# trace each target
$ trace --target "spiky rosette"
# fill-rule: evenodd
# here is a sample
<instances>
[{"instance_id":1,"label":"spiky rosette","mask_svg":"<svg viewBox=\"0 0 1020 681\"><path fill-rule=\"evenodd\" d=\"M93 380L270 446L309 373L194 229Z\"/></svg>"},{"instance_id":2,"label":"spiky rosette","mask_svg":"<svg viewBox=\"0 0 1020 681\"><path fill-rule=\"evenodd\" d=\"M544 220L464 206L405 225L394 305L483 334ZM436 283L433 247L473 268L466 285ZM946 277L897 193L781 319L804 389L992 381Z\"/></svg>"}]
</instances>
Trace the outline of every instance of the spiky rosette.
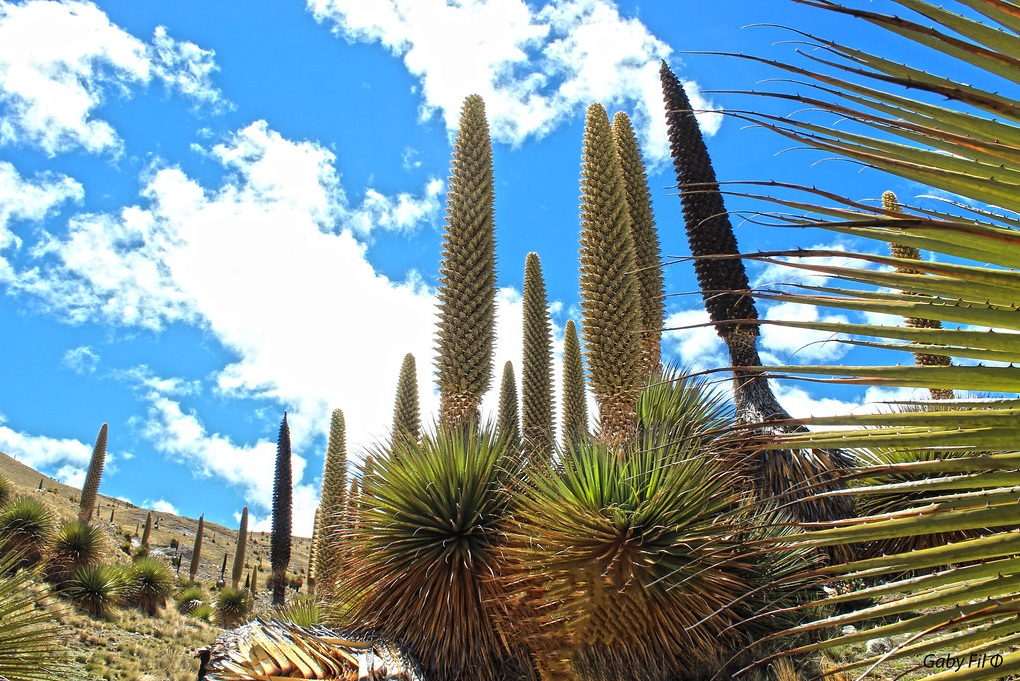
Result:
<instances>
[{"instance_id":1,"label":"spiky rosette","mask_svg":"<svg viewBox=\"0 0 1020 681\"><path fill-rule=\"evenodd\" d=\"M108 436L108 425L103 423L98 434L82 490L79 507L79 520L83 522L91 522L105 461Z\"/></svg>"},{"instance_id":2,"label":"spiky rosette","mask_svg":"<svg viewBox=\"0 0 1020 681\"><path fill-rule=\"evenodd\" d=\"M394 407L392 434L394 439L399 437L417 440L421 433L418 387L415 356L408 352L404 358L400 370Z\"/></svg>"},{"instance_id":3,"label":"spiky rosette","mask_svg":"<svg viewBox=\"0 0 1020 681\"><path fill-rule=\"evenodd\" d=\"M447 216L438 289L437 376L441 399L441 420L448 427L462 426L479 420L478 406L490 383L492 371L496 290L494 220L494 191L491 144L483 100L479 95L470 95L464 102L452 158L447 201Z\"/></svg>"},{"instance_id":4,"label":"spiky rosette","mask_svg":"<svg viewBox=\"0 0 1020 681\"><path fill-rule=\"evenodd\" d=\"M502 608L507 595L501 591L497 577L502 571L503 553L501 543L510 500L506 487L517 478L512 454L493 429L442 429L434 436L425 436L420 443L395 442L393 451L375 451L375 482L363 487L363 496L371 498L362 507L359 526L353 533L355 560L349 561L341 591L342 599L359 603L355 620L385 639L413 650L423 666L426 678L447 679L467 678L484 680L504 678L527 668L526 658L508 640Z\"/></svg>"},{"instance_id":5,"label":"spiky rosette","mask_svg":"<svg viewBox=\"0 0 1020 681\"><path fill-rule=\"evenodd\" d=\"M546 289L538 255L532 251L526 258L523 294L522 430L525 453L529 456L551 456L554 442L553 420L552 365L552 335L551 320L547 304Z\"/></svg>"},{"instance_id":6,"label":"spiky rosette","mask_svg":"<svg viewBox=\"0 0 1020 681\"><path fill-rule=\"evenodd\" d=\"M711 453L679 450L664 458L662 447L642 449L623 459L599 441L586 441L573 446L559 468L549 466L535 472L520 504L521 531L510 538L545 590L545 598L558 606L556 612L567 625L574 669L585 679L665 680L692 671L690 650L699 650L698 662L718 665L740 640L729 628L748 614L740 599L758 586L753 561L744 556L733 526L716 520L740 502L733 474L719 466Z\"/></svg>"},{"instance_id":7,"label":"spiky rosette","mask_svg":"<svg viewBox=\"0 0 1020 681\"><path fill-rule=\"evenodd\" d=\"M520 442L520 428L518 396L512 362L508 360L504 365L499 395L498 407L497 430L500 436L516 447Z\"/></svg>"},{"instance_id":8,"label":"spiky rosette","mask_svg":"<svg viewBox=\"0 0 1020 681\"><path fill-rule=\"evenodd\" d=\"M582 154L580 251L582 327L591 382L600 411L603 439L614 446L623 447L631 443L635 435L634 405L643 379L640 338L641 308L624 178L606 111L600 104L592 104L588 109Z\"/></svg>"},{"instance_id":9,"label":"spiky rosette","mask_svg":"<svg viewBox=\"0 0 1020 681\"><path fill-rule=\"evenodd\" d=\"M568 320L565 325L564 334L563 378L563 409L562 426L563 448L568 449L568 443L585 436L588 432L587 405L585 393L584 370L576 326L573 320Z\"/></svg>"},{"instance_id":10,"label":"spiky rosette","mask_svg":"<svg viewBox=\"0 0 1020 681\"><path fill-rule=\"evenodd\" d=\"M657 372L661 355L661 331L664 325L665 311L665 294L661 252L642 155L630 120L624 112L618 112L614 115L612 129L623 172L635 252L636 273L640 289L643 363L646 375Z\"/></svg>"}]
</instances>

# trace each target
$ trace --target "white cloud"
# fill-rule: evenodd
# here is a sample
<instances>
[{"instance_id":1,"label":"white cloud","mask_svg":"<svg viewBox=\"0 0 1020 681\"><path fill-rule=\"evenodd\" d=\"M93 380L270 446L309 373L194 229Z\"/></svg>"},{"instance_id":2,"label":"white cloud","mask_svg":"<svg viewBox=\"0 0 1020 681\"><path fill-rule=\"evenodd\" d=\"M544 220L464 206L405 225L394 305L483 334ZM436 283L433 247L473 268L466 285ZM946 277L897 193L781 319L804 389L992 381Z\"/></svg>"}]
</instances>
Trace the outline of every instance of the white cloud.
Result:
<instances>
[{"instance_id":1,"label":"white cloud","mask_svg":"<svg viewBox=\"0 0 1020 681\"><path fill-rule=\"evenodd\" d=\"M241 490L247 502L256 510L271 512L277 445L275 441L262 440L250 445L236 443L230 438L218 433L210 433L195 413L184 411L179 402L170 399L154 389L145 396L150 404L147 416L141 427L142 435L154 444L158 451L171 459L187 465L200 477L216 477ZM301 482L305 474L306 458L298 455L293 447L291 460L293 485L293 525L295 534L310 537L317 500L317 491L313 485ZM268 526L260 526L271 521L271 514L260 522L256 513L252 531L268 531ZM308 432L307 419L287 417L290 424L297 420L298 428ZM302 432L291 430L295 434Z\"/></svg>"},{"instance_id":2,"label":"white cloud","mask_svg":"<svg viewBox=\"0 0 1020 681\"><path fill-rule=\"evenodd\" d=\"M838 335L828 332L805 329L795 329L765 324L760 327L760 347L763 354L771 355L777 364L801 364L830 362L841 358L850 350L850 346L838 341ZM763 317L768 320L780 320L806 322L847 323L848 319L843 315L821 315L817 306L787 302L769 305Z\"/></svg>"},{"instance_id":3,"label":"white cloud","mask_svg":"<svg viewBox=\"0 0 1020 681\"><path fill-rule=\"evenodd\" d=\"M709 371L730 365L728 350L710 322L709 314L704 309L678 311L669 314L665 322L666 329L663 334L664 349L678 357L681 364L694 372Z\"/></svg>"},{"instance_id":4,"label":"white cloud","mask_svg":"<svg viewBox=\"0 0 1020 681\"><path fill-rule=\"evenodd\" d=\"M637 19L622 17L612 0L565 0L536 8L523 0L381 0L370 3L353 0L308 0L308 7L318 21L333 23L335 31L351 41L378 42L402 59L409 72L420 80L423 117L439 112L449 129L456 129L464 97L475 92L484 98L494 140L518 144L531 137L542 137L563 122L577 116L593 101L630 110L648 161L655 164L669 156L658 75L660 60L669 59L672 50ZM698 116L704 129L711 135L722 122L718 112ZM714 109L699 93L695 84L687 83L692 103L696 109Z\"/></svg>"},{"instance_id":5,"label":"white cloud","mask_svg":"<svg viewBox=\"0 0 1020 681\"><path fill-rule=\"evenodd\" d=\"M57 206L68 201L80 202L85 194L82 185L65 175L43 174L34 181L25 180L11 163L0 160L0 249L9 246L13 236L7 231L11 222L17 220L41 221Z\"/></svg>"},{"instance_id":6,"label":"white cloud","mask_svg":"<svg viewBox=\"0 0 1020 681\"><path fill-rule=\"evenodd\" d=\"M119 150L121 142L110 123L93 117L94 110L100 107L109 89L125 95L131 87L148 85L154 77L187 96L206 101L218 102L219 96L209 79L213 70L212 54L190 43L174 41L159 27L150 46L112 23L104 12L90 2L37 0L16 4L0 0L0 104L4 105L0 119L0 142L33 144L51 155L77 147L93 153Z\"/></svg>"},{"instance_id":7,"label":"white cloud","mask_svg":"<svg viewBox=\"0 0 1020 681\"><path fill-rule=\"evenodd\" d=\"M395 387L404 353L413 352L418 360L423 414L429 419L437 402L429 378L432 364L435 314L435 297L413 273L402 283L378 274L366 260L366 246L353 235L368 210L377 224L406 230L415 222L437 219L441 182L428 183L423 198L383 196L368 209L349 207L341 190L332 153L316 144L289 141L258 121L211 151L232 172L218 189L206 189L175 167L158 169L147 178L142 203L113 215L85 215L72 219L66 238L50 237L36 253L57 263L22 273L14 288L35 293L74 320L93 320L158 329L177 321L201 324L238 358L213 376L218 392L229 397L261 396L276 401L290 412L295 452L326 431L333 407L345 410L352 459L361 458L361 448L388 435ZM158 378L143 367L122 374L149 395L150 412L142 432L165 453L244 489L253 503L267 504L276 443L239 444L225 435L207 432L198 416L183 409L180 401L197 388L181 380Z\"/></svg>"},{"instance_id":8,"label":"white cloud","mask_svg":"<svg viewBox=\"0 0 1020 681\"><path fill-rule=\"evenodd\" d=\"M385 195L371 188L367 190L363 201L358 208L348 214L346 224L359 235L368 235L373 229L380 228L400 232L409 231L439 213L444 183L437 178L429 180L425 187L423 196L419 198L407 193L401 193L394 197Z\"/></svg>"},{"instance_id":9,"label":"white cloud","mask_svg":"<svg viewBox=\"0 0 1020 681\"><path fill-rule=\"evenodd\" d=\"M98 365L100 358L90 346L79 346L65 352L62 359L62 363L73 371L78 374L89 374L94 373Z\"/></svg>"},{"instance_id":10,"label":"white cloud","mask_svg":"<svg viewBox=\"0 0 1020 681\"><path fill-rule=\"evenodd\" d=\"M175 515L180 515L178 509L170 502L162 498L157 500L151 500L147 499L140 505L144 508L148 508L154 511Z\"/></svg>"},{"instance_id":11,"label":"white cloud","mask_svg":"<svg viewBox=\"0 0 1020 681\"><path fill-rule=\"evenodd\" d=\"M0 450L24 464L41 471L66 484L79 487L84 482L85 472L91 458L93 446L75 439L33 435L16 431L3 424L0 417Z\"/></svg>"}]
</instances>

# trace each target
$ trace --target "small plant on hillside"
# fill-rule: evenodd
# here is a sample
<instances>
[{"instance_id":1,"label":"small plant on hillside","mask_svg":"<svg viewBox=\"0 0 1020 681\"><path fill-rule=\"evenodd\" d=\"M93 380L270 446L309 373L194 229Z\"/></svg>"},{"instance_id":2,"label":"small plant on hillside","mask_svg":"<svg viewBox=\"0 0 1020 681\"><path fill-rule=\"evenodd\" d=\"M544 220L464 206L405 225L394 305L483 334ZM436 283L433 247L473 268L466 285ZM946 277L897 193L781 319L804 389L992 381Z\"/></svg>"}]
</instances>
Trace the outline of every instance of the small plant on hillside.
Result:
<instances>
[{"instance_id":1,"label":"small plant on hillside","mask_svg":"<svg viewBox=\"0 0 1020 681\"><path fill-rule=\"evenodd\" d=\"M54 517L49 507L35 499L23 496L7 506L0 515L0 555L17 554L19 558L16 567L29 567L38 564L54 532Z\"/></svg>"},{"instance_id":2,"label":"small plant on hillside","mask_svg":"<svg viewBox=\"0 0 1020 681\"><path fill-rule=\"evenodd\" d=\"M33 588L31 574L23 571L8 577L2 576L15 571L18 561L18 555L12 553L0 557L0 676L12 681L49 681L53 679L67 678L65 671L66 663L63 656L64 643L60 636L58 627L51 613L38 607L39 591Z\"/></svg>"},{"instance_id":3,"label":"small plant on hillside","mask_svg":"<svg viewBox=\"0 0 1020 681\"><path fill-rule=\"evenodd\" d=\"M174 597L175 602L178 610L181 614L191 615L200 604L208 602L209 598L205 591L202 587L195 585L180 590Z\"/></svg>"},{"instance_id":4,"label":"small plant on hillside","mask_svg":"<svg viewBox=\"0 0 1020 681\"><path fill-rule=\"evenodd\" d=\"M0 509L1 509L12 500L13 494L13 487L6 477L0 474Z\"/></svg>"},{"instance_id":5,"label":"small plant on hillside","mask_svg":"<svg viewBox=\"0 0 1020 681\"><path fill-rule=\"evenodd\" d=\"M245 621L250 610L250 595L248 591L241 589L225 588L218 593L215 600L216 619L220 626L227 628L233 628Z\"/></svg>"},{"instance_id":6,"label":"small plant on hillside","mask_svg":"<svg viewBox=\"0 0 1020 681\"><path fill-rule=\"evenodd\" d=\"M308 596L302 596L293 600L284 607L274 610L274 618L304 627L312 627L321 624L321 615L319 607L315 599Z\"/></svg>"},{"instance_id":7,"label":"small plant on hillside","mask_svg":"<svg viewBox=\"0 0 1020 681\"><path fill-rule=\"evenodd\" d=\"M128 583L125 573L120 566L93 563L80 566L69 577L61 588L61 594L73 603L81 610L97 618L108 618L114 607L122 604L128 592Z\"/></svg>"},{"instance_id":8,"label":"small plant on hillside","mask_svg":"<svg viewBox=\"0 0 1020 681\"><path fill-rule=\"evenodd\" d=\"M57 531L47 556L45 569L47 580L59 586L80 568L102 562L106 548L106 537L97 526L77 520L71 520L63 523Z\"/></svg>"},{"instance_id":9,"label":"small plant on hillside","mask_svg":"<svg viewBox=\"0 0 1020 681\"><path fill-rule=\"evenodd\" d=\"M134 605L147 615L155 615L173 593L177 585L177 579L167 564L153 557L145 557L134 563L127 572L128 592L128 602Z\"/></svg>"}]
</instances>

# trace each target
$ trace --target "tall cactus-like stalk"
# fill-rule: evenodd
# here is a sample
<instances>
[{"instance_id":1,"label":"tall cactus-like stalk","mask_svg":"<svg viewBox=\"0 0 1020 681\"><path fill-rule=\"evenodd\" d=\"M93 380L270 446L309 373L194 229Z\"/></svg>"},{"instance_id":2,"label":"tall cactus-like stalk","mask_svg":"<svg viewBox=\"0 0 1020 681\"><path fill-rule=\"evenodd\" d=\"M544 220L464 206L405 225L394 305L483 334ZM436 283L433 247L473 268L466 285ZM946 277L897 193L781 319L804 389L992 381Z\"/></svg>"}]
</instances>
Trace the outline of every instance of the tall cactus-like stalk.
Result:
<instances>
[{"instance_id":1,"label":"tall cactus-like stalk","mask_svg":"<svg viewBox=\"0 0 1020 681\"><path fill-rule=\"evenodd\" d=\"M102 423L95 444L84 484L81 493L79 509L79 520L84 523L89 523L95 510L95 506L105 461L108 436L108 424Z\"/></svg>"},{"instance_id":2,"label":"tall cactus-like stalk","mask_svg":"<svg viewBox=\"0 0 1020 681\"><path fill-rule=\"evenodd\" d=\"M516 447L520 441L520 425L517 387L512 362L508 360L504 365L498 403L497 431L501 437L504 437Z\"/></svg>"},{"instance_id":3,"label":"tall cactus-like stalk","mask_svg":"<svg viewBox=\"0 0 1020 681\"><path fill-rule=\"evenodd\" d=\"M480 420L479 405L491 382L493 356L496 290L494 216L494 190L491 143L483 100L479 95L470 95L464 102L452 158L447 201L447 216L438 289L437 380L440 392L441 423L448 428L464 427Z\"/></svg>"},{"instance_id":4,"label":"tall cactus-like stalk","mask_svg":"<svg viewBox=\"0 0 1020 681\"><path fill-rule=\"evenodd\" d=\"M311 568L315 576L317 593L324 597L332 593L337 583L342 565L342 533L346 517L348 500L346 427L344 414L339 408L332 412L331 424L324 464L319 508L317 512L317 530L315 540L315 560Z\"/></svg>"},{"instance_id":5,"label":"tall cactus-like stalk","mask_svg":"<svg viewBox=\"0 0 1020 681\"><path fill-rule=\"evenodd\" d=\"M416 441L420 438L421 432L419 399L416 366L416 361L413 354L409 353L404 356L399 376L394 408L392 435L395 442L398 438L404 438Z\"/></svg>"},{"instance_id":6,"label":"tall cactus-like stalk","mask_svg":"<svg viewBox=\"0 0 1020 681\"><path fill-rule=\"evenodd\" d=\"M947 356L924 353L914 353L916 364L920 366L950 366L952 362L951 358ZM915 247L890 243L890 251L892 256L900 259L911 260L921 260L920 251ZM888 214L903 215L902 207L893 191L885 191L882 196L883 208ZM938 320L910 317L906 317L904 321L907 327L941 329L943 324ZM953 399L955 395L953 390L942 388L930 388L929 393L933 399ZM919 270L913 269L908 266L898 266L896 272L910 274L922 274Z\"/></svg>"},{"instance_id":7,"label":"tall cactus-like stalk","mask_svg":"<svg viewBox=\"0 0 1020 681\"><path fill-rule=\"evenodd\" d=\"M151 510L147 515L140 543L141 546L147 549L149 548L149 544L153 523Z\"/></svg>"},{"instance_id":8,"label":"tall cactus-like stalk","mask_svg":"<svg viewBox=\"0 0 1020 681\"><path fill-rule=\"evenodd\" d=\"M595 103L588 108L583 144L581 186L581 246L580 251L582 327L590 379L600 414L602 439L607 445L623 449L636 438L636 402L643 381L642 352L639 334L642 326L640 291L635 271L635 254L624 177L607 113L602 105Z\"/></svg>"},{"instance_id":9,"label":"tall cactus-like stalk","mask_svg":"<svg viewBox=\"0 0 1020 681\"><path fill-rule=\"evenodd\" d=\"M659 372L661 355L661 336L665 320L665 292L660 243L656 229L646 171L638 142L629 118L624 112L617 112L613 119L613 136L620 159L624 178L634 246L636 274L640 290L643 364L645 373L648 375Z\"/></svg>"},{"instance_id":10,"label":"tall cactus-like stalk","mask_svg":"<svg viewBox=\"0 0 1020 681\"><path fill-rule=\"evenodd\" d=\"M279 431L273 495L273 515L271 529L270 553L273 585L272 592L272 605L277 606L285 605L286 573L291 559L292 531L292 479L290 431L285 412Z\"/></svg>"},{"instance_id":11,"label":"tall cactus-like stalk","mask_svg":"<svg viewBox=\"0 0 1020 681\"><path fill-rule=\"evenodd\" d=\"M313 527L312 536L309 545L309 552L307 561L308 569L307 588L309 596L315 598L316 590L317 576L315 570L317 562L317 554L320 530L319 515L319 507L316 507L313 517Z\"/></svg>"},{"instance_id":12,"label":"tall cactus-like stalk","mask_svg":"<svg viewBox=\"0 0 1020 681\"><path fill-rule=\"evenodd\" d=\"M575 442L586 436L588 431L587 406L585 391L585 383L582 356L576 326L573 320L568 320L565 325L564 334L563 378L563 402L562 435L564 449L568 449L571 442Z\"/></svg>"},{"instance_id":13,"label":"tall cactus-like stalk","mask_svg":"<svg viewBox=\"0 0 1020 681\"><path fill-rule=\"evenodd\" d=\"M522 424L524 452L527 456L546 457L551 456L554 443L553 415L552 356L552 325L547 303L546 289L538 255L533 252L526 256L523 297Z\"/></svg>"},{"instance_id":14,"label":"tall cactus-like stalk","mask_svg":"<svg viewBox=\"0 0 1020 681\"><path fill-rule=\"evenodd\" d=\"M189 579L195 582L200 563L204 532L204 513L199 519L194 542L189 571Z\"/></svg>"},{"instance_id":15,"label":"tall cactus-like stalk","mask_svg":"<svg viewBox=\"0 0 1020 681\"><path fill-rule=\"evenodd\" d=\"M238 532L234 559L232 567L232 576L231 580L232 588L237 589L243 573L245 561L248 530L248 506L243 506Z\"/></svg>"},{"instance_id":16,"label":"tall cactus-like stalk","mask_svg":"<svg viewBox=\"0 0 1020 681\"><path fill-rule=\"evenodd\" d=\"M739 256L739 250L709 154L689 100L681 82L663 61L660 70L671 154L677 176L688 240L705 306L718 334L727 345L733 370L735 403L738 418L766 429L787 430L786 426L773 426L768 423L790 419L789 415L776 398L764 374L744 368L763 366L757 348L758 316L743 263L739 257L715 258L711 256ZM801 499L812 491L841 486L834 472L849 465L846 455L838 450L814 450L810 451L759 451L754 479L759 493L768 498ZM812 500L789 505L790 512L807 521L848 517L852 509L846 497L814 495Z\"/></svg>"}]
</instances>

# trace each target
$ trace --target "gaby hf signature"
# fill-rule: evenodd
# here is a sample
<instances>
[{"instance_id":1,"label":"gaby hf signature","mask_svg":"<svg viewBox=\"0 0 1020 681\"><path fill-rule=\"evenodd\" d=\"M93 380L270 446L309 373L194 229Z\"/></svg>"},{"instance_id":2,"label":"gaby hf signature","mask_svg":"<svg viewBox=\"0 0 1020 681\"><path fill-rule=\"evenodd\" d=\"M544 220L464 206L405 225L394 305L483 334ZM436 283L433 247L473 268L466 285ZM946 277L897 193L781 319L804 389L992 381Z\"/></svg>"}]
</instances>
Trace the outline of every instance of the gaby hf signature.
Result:
<instances>
[{"instance_id":1,"label":"gaby hf signature","mask_svg":"<svg viewBox=\"0 0 1020 681\"><path fill-rule=\"evenodd\" d=\"M1002 654L975 653L963 656L954 655L947 653L941 656L930 653L923 658L922 664L925 668L932 669L960 670L966 668L997 668L1003 664L1003 658Z\"/></svg>"}]
</instances>

